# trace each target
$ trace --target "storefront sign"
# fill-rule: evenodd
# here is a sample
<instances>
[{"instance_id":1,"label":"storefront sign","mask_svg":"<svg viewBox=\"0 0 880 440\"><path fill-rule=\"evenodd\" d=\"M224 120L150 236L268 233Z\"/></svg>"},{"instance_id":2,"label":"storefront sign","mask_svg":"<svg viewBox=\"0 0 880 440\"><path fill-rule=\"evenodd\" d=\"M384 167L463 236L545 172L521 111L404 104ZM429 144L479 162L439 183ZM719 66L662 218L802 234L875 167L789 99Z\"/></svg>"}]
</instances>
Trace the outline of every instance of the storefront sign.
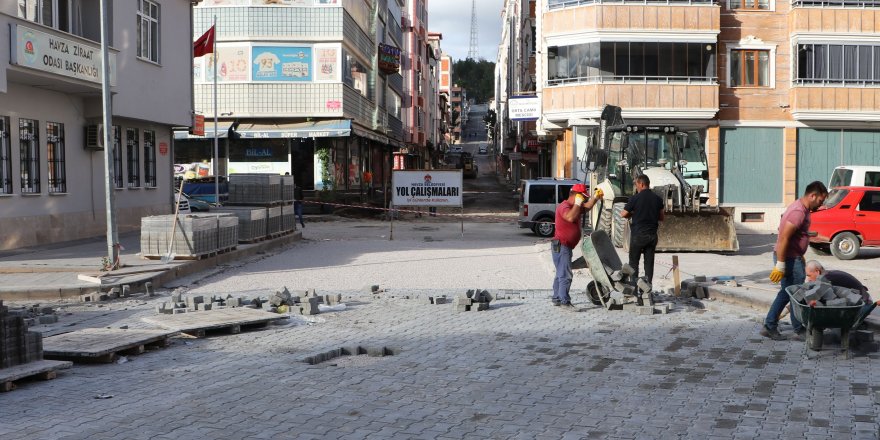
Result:
<instances>
[{"instance_id":1,"label":"storefront sign","mask_svg":"<svg viewBox=\"0 0 880 440\"><path fill-rule=\"evenodd\" d=\"M508 115L510 120L515 121L535 121L539 119L541 115L541 107L540 98L536 96L511 96L508 100Z\"/></svg>"},{"instance_id":2,"label":"storefront sign","mask_svg":"<svg viewBox=\"0 0 880 440\"><path fill-rule=\"evenodd\" d=\"M11 64L47 72L63 76L100 84L102 80L102 65L100 48L96 46L91 46L83 42L63 38L35 29L19 25L13 23ZM111 85L116 86L115 54L110 53L109 57Z\"/></svg>"},{"instance_id":3,"label":"storefront sign","mask_svg":"<svg viewBox=\"0 0 880 440\"><path fill-rule=\"evenodd\" d=\"M401 170L395 170L392 174L393 196L392 202L395 206L452 207L461 207L463 198L463 188L462 171L418 170L407 171Z\"/></svg>"},{"instance_id":4,"label":"storefront sign","mask_svg":"<svg viewBox=\"0 0 880 440\"><path fill-rule=\"evenodd\" d=\"M159 152L161 156L165 156L168 154L169 150L168 143L166 142L160 142L159 145Z\"/></svg>"},{"instance_id":5,"label":"storefront sign","mask_svg":"<svg viewBox=\"0 0 880 440\"><path fill-rule=\"evenodd\" d=\"M253 51L252 73L253 81L279 81L308 82L312 80L312 48L291 46L279 47L270 47L254 46Z\"/></svg>"},{"instance_id":6,"label":"storefront sign","mask_svg":"<svg viewBox=\"0 0 880 440\"><path fill-rule=\"evenodd\" d=\"M388 74L393 74L398 72L400 67L400 61L401 51L399 48L389 45L380 43L378 46L378 67L381 72Z\"/></svg>"},{"instance_id":7,"label":"storefront sign","mask_svg":"<svg viewBox=\"0 0 880 440\"><path fill-rule=\"evenodd\" d=\"M190 130L190 134L198 136L205 136L205 122L204 115L194 114L193 117L192 129Z\"/></svg>"}]
</instances>

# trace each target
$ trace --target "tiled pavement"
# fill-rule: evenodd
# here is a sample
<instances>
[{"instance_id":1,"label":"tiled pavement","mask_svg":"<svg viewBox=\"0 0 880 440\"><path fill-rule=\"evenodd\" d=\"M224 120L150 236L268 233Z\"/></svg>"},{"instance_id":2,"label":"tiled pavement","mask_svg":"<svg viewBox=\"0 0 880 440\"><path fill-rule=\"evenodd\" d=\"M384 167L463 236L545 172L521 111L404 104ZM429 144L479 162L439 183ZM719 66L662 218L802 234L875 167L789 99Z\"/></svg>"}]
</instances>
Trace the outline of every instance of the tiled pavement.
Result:
<instances>
[{"instance_id":1,"label":"tiled pavement","mask_svg":"<svg viewBox=\"0 0 880 440\"><path fill-rule=\"evenodd\" d=\"M550 305L547 292L530 292L494 302L490 311L453 314L450 305L424 305L417 299L374 299L348 291L345 311L318 315L314 322L273 326L266 330L195 340L177 340L172 347L134 357L121 364L77 366L49 382L33 382L0 396L0 439L104 439L513 438L640 438L747 439L758 438L839 439L879 437L874 393L880 388L872 379L880 373L876 352L846 360L829 350L804 358L801 343L767 341L756 336L755 312L716 302L706 302L703 310L680 302L671 314L642 317L620 311L608 312L582 302L583 312L566 312ZM313 366L303 363L305 356L352 345L395 348L397 355L380 358L341 358ZM134 306L126 320L152 312ZM420 295L456 292L437 290L406 294Z\"/></svg>"}]
</instances>

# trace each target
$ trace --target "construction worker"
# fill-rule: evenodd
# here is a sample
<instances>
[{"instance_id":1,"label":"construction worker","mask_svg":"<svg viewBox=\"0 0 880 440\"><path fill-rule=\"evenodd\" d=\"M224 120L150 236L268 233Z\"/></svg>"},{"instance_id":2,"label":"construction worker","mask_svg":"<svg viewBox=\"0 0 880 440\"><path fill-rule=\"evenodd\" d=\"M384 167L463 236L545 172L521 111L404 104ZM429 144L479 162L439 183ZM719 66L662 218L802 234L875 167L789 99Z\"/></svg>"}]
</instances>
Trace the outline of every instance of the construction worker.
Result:
<instances>
[{"instance_id":1,"label":"construction worker","mask_svg":"<svg viewBox=\"0 0 880 440\"><path fill-rule=\"evenodd\" d=\"M650 190L650 179L643 174L636 177L635 182L637 193L629 199L621 213L622 217L631 219L631 231L629 249L629 264L638 276L639 269L639 260L644 254L644 278L652 285L655 252L658 241L658 234L659 222L664 220L664 203L661 197Z\"/></svg>"},{"instance_id":2,"label":"construction worker","mask_svg":"<svg viewBox=\"0 0 880 440\"><path fill-rule=\"evenodd\" d=\"M586 186L582 184L576 184L571 187L569 197L558 205L555 212L555 231L551 247L553 260L555 268L555 275L553 286L552 305L574 309L569 292L573 277L571 266L573 250L579 242L582 234L580 226L583 212L592 208L598 200L602 198L603 193L599 188L591 199L588 194Z\"/></svg>"},{"instance_id":3,"label":"construction worker","mask_svg":"<svg viewBox=\"0 0 880 440\"><path fill-rule=\"evenodd\" d=\"M802 197L790 204L782 216L778 231L778 235L773 254L774 266L769 276L771 283L781 283L780 289L766 317L760 334L774 340L783 340L788 339L777 330L780 314L789 302L789 298L786 290L788 286L805 283L805 262L803 256L806 252L809 242L810 213L817 210L824 202L828 194L828 190L822 182L815 181L808 184ZM803 340L805 329L795 316L791 314L791 323L795 333L792 339Z\"/></svg>"},{"instance_id":4,"label":"construction worker","mask_svg":"<svg viewBox=\"0 0 880 440\"><path fill-rule=\"evenodd\" d=\"M847 272L836 270L826 270L822 264L816 260L810 260L805 263L805 275L806 281L823 281L835 286L856 290L861 295L864 302L862 313L869 313L874 309L874 304L868 291L868 288L861 283L857 278Z\"/></svg>"}]
</instances>

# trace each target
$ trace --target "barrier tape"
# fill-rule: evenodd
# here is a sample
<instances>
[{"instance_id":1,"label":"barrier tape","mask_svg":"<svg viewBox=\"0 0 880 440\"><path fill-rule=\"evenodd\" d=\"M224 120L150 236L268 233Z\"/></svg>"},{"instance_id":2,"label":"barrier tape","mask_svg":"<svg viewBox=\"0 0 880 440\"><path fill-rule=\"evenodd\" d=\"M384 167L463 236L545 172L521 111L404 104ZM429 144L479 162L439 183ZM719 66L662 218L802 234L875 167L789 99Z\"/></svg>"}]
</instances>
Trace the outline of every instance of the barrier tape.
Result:
<instances>
[{"instance_id":1,"label":"barrier tape","mask_svg":"<svg viewBox=\"0 0 880 440\"><path fill-rule=\"evenodd\" d=\"M325 202L313 201L302 201L302 203L340 207L359 208L380 211L412 213L420 215L426 215L444 217L448 217L457 219L466 218L473 218L485 220L495 220L507 222L516 221L516 217L496 217L461 214L432 213L419 210L395 208L387 208L361 204L349 204ZM669 275L677 268L670 260L669 264L655 260L655 264L669 268L666 274L661 277L661 279L669 279ZM694 278L696 275L679 269L680 273ZM555 223L553 222L543 222L533 221L532 224L545 223Z\"/></svg>"}]
</instances>

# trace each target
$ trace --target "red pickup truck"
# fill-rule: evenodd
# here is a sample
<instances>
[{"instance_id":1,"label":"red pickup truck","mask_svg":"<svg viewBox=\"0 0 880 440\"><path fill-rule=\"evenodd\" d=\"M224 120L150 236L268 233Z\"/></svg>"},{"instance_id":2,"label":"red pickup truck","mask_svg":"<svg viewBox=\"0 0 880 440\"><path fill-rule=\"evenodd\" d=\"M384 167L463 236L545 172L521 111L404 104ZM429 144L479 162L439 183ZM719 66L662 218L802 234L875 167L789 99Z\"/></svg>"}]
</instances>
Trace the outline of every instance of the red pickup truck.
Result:
<instances>
[{"instance_id":1,"label":"red pickup truck","mask_svg":"<svg viewBox=\"0 0 880 440\"><path fill-rule=\"evenodd\" d=\"M861 247L880 246L880 187L838 187L831 190L823 207L811 214L810 238L811 246L821 251L830 251L832 255L842 260L850 260L857 257Z\"/></svg>"}]
</instances>

